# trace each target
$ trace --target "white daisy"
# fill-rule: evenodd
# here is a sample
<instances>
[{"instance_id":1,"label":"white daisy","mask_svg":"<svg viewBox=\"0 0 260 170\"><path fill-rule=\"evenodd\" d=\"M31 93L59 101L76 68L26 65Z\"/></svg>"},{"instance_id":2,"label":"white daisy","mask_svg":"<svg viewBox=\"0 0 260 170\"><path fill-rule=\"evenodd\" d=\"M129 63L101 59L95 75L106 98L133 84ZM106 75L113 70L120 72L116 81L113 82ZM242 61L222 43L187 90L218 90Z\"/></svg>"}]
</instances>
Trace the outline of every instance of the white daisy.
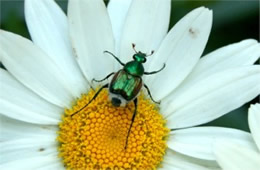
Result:
<instances>
[{"instance_id":1,"label":"white daisy","mask_svg":"<svg viewBox=\"0 0 260 170\"><path fill-rule=\"evenodd\" d=\"M102 0L70 0L68 7L68 19L53 0L25 0L25 6L26 21L33 43L20 36L1 30L0 35L0 52L1 60L8 71L1 69L0 73L1 81L1 138L0 165L1 169L62 169L66 167L74 169L81 168L134 168L195 169L218 168L212 149L214 139L219 137L228 139L249 138L249 134L231 130L227 128L207 127L193 127L213 120L239 107L257 96L260 92L260 67L252 64L260 57L260 45L256 40L250 39L221 48L207 55L200 59L208 39L212 23L212 11L203 7L193 10L177 23L167 35L170 10L170 0L161 1L153 0L148 2L135 0L131 1L112 0L106 8ZM158 74L143 77L144 82L148 85L155 100L160 100L162 104L156 105L151 102L145 91L139 96L138 111L128 141L128 147L124 149L128 129L131 122L134 106L132 102L125 107L114 108L108 98L107 91L103 91L88 107L74 116L69 116L84 106L90 99L94 93L90 88L92 79L102 79L109 73L118 71L121 67L111 56L104 54L104 50L112 52L125 63L131 60L135 52L131 47L132 42L136 44L136 49L145 53L155 52L145 64L145 70L150 71L158 70L166 62L166 68Z\"/></svg>"},{"instance_id":2,"label":"white daisy","mask_svg":"<svg viewBox=\"0 0 260 170\"><path fill-rule=\"evenodd\" d=\"M260 104L258 103L259 104L251 105L249 109L249 113L248 117L249 125L254 143L250 143L245 139L239 139L243 142L247 142L251 144L246 147L238 144L231 141L219 140L215 146L215 152L217 160L222 168L225 170L258 170L260 166L260 123L259 125L260 119Z\"/></svg>"}]
</instances>

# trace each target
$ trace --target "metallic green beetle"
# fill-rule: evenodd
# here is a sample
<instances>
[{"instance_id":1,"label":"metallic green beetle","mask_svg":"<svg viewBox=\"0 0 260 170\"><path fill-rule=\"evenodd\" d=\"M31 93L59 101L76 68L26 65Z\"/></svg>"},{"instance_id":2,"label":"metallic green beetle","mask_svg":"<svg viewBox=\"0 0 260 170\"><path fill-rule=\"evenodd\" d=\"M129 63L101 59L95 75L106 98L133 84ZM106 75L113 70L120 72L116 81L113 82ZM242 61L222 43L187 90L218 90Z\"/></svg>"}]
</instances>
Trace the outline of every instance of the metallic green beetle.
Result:
<instances>
[{"instance_id":1,"label":"metallic green beetle","mask_svg":"<svg viewBox=\"0 0 260 170\"><path fill-rule=\"evenodd\" d=\"M151 95L149 88L144 84L142 80L142 76L145 75L155 74L159 72L165 68L165 63L162 68L156 71L149 72L145 72L143 65L146 61L146 57L147 57L153 54L153 50L150 55L148 55L139 51L138 53L135 49L135 44L131 44L136 54L133 55L133 60L124 64L124 63L120 61L120 59L110 52L108 51L104 51L104 53L108 53L114 57L123 67L122 69L117 72L113 72L108 75L103 79L101 80L97 80L93 79L93 81L97 82L101 82L107 79L111 76L114 75L110 83L103 85L86 105L71 115L72 116L76 114L88 106L98 95L104 88L109 88L109 97L111 101L111 102L114 106L119 107L124 106L131 101L133 101L135 106L135 107L130 126L127 136L125 148L127 147L128 138L131 130L132 125L134 121L137 111L137 101L138 103L137 97L140 91L143 86L147 89L149 95L153 102L158 103L160 103L155 101L154 101Z\"/></svg>"}]
</instances>

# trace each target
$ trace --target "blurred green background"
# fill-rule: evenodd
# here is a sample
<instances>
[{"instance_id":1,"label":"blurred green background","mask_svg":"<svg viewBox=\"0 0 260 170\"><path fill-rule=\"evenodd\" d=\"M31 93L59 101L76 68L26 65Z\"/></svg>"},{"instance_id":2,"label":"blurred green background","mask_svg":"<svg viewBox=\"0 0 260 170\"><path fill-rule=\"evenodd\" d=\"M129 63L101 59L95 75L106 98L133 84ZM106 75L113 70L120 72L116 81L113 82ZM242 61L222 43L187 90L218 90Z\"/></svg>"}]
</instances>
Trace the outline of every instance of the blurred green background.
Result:
<instances>
[{"instance_id":1,"label":"blurred green background","mask_svg":"<svg viewBox=\"0 0 260 170\"><path fill-rule=\"evenodd\" d=\"M242 1L235 0L229 1L224 0L218 1L187 1L185 0L181 1L177 1L173 0L172 3L171 19L170 24L170 28L180 19L187 13L193 9L200 6L204 6L209 8L213 10L213 25L210 37L208 43L204 52L206 54L213 50L231 43L237 42L244 39L251 38L257 39L259 42L259 1L246 0ZM10 31L28 38L30 38L28 31L26 27L24 16L24 0L0 0L0 28L6 30ZM257 98L242 107L237 109L226 115L214 121L205 125L216 126L220 126L231 127L244 130L249 131L247 120L247 111L250 103L254 103L259 102L259 98ZM66 13L67 7L67 0L57 0L57 2Z\"/></svg>"}]
</instances>

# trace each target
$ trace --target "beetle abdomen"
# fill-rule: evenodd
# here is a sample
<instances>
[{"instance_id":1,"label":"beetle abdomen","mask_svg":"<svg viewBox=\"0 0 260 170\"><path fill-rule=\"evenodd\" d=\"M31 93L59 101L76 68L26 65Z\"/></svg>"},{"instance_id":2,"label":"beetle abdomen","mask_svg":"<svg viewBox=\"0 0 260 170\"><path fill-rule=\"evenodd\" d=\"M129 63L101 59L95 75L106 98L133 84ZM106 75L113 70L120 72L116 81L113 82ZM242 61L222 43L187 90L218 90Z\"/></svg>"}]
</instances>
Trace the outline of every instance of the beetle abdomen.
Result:
<instances>
[{"instance_id":1,"label":"beetle abdomen","mask_svg":"<svg viewBox=\"0 0 260 170\"><path fill-rule=\"evenodd\" d=\"M123 70L119 70L114 76L110 84L109 91L112 93L120 95L126 100L129 101L133 100L138 94L142 87L142 80L140 77L129 74L125 71Z\"/></svg>"}]
</instances>

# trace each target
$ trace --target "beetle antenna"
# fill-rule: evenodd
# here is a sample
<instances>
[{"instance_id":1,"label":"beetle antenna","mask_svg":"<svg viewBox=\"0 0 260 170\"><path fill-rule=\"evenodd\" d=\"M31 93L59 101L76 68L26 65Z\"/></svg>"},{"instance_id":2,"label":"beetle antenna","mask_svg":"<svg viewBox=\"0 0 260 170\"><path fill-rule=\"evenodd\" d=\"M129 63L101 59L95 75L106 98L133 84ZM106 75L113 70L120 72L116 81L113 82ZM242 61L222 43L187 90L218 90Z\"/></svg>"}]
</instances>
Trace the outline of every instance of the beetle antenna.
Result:
<instances>
[{"instance_id":1,"label":"beetle antenna","mask_svg":"<svg viewBox=\"0 0 260 170\"><path fill-rule=\"evenodd\" d=\"M132 42L132 47L134 50L136 54L137 52L135 48L136 45L133 43Z\"/></svg>"},{"instance_id":2,"label":"beetle antenna","mask_svg":"<svg viewBox=\"0 0 260 170\"><path fill-rule=\"evenodd\" d=\"M154 50L153 49L149 55L146 55L146 57L150 56L154 54Z\"/></svg>"}]
</instances>

